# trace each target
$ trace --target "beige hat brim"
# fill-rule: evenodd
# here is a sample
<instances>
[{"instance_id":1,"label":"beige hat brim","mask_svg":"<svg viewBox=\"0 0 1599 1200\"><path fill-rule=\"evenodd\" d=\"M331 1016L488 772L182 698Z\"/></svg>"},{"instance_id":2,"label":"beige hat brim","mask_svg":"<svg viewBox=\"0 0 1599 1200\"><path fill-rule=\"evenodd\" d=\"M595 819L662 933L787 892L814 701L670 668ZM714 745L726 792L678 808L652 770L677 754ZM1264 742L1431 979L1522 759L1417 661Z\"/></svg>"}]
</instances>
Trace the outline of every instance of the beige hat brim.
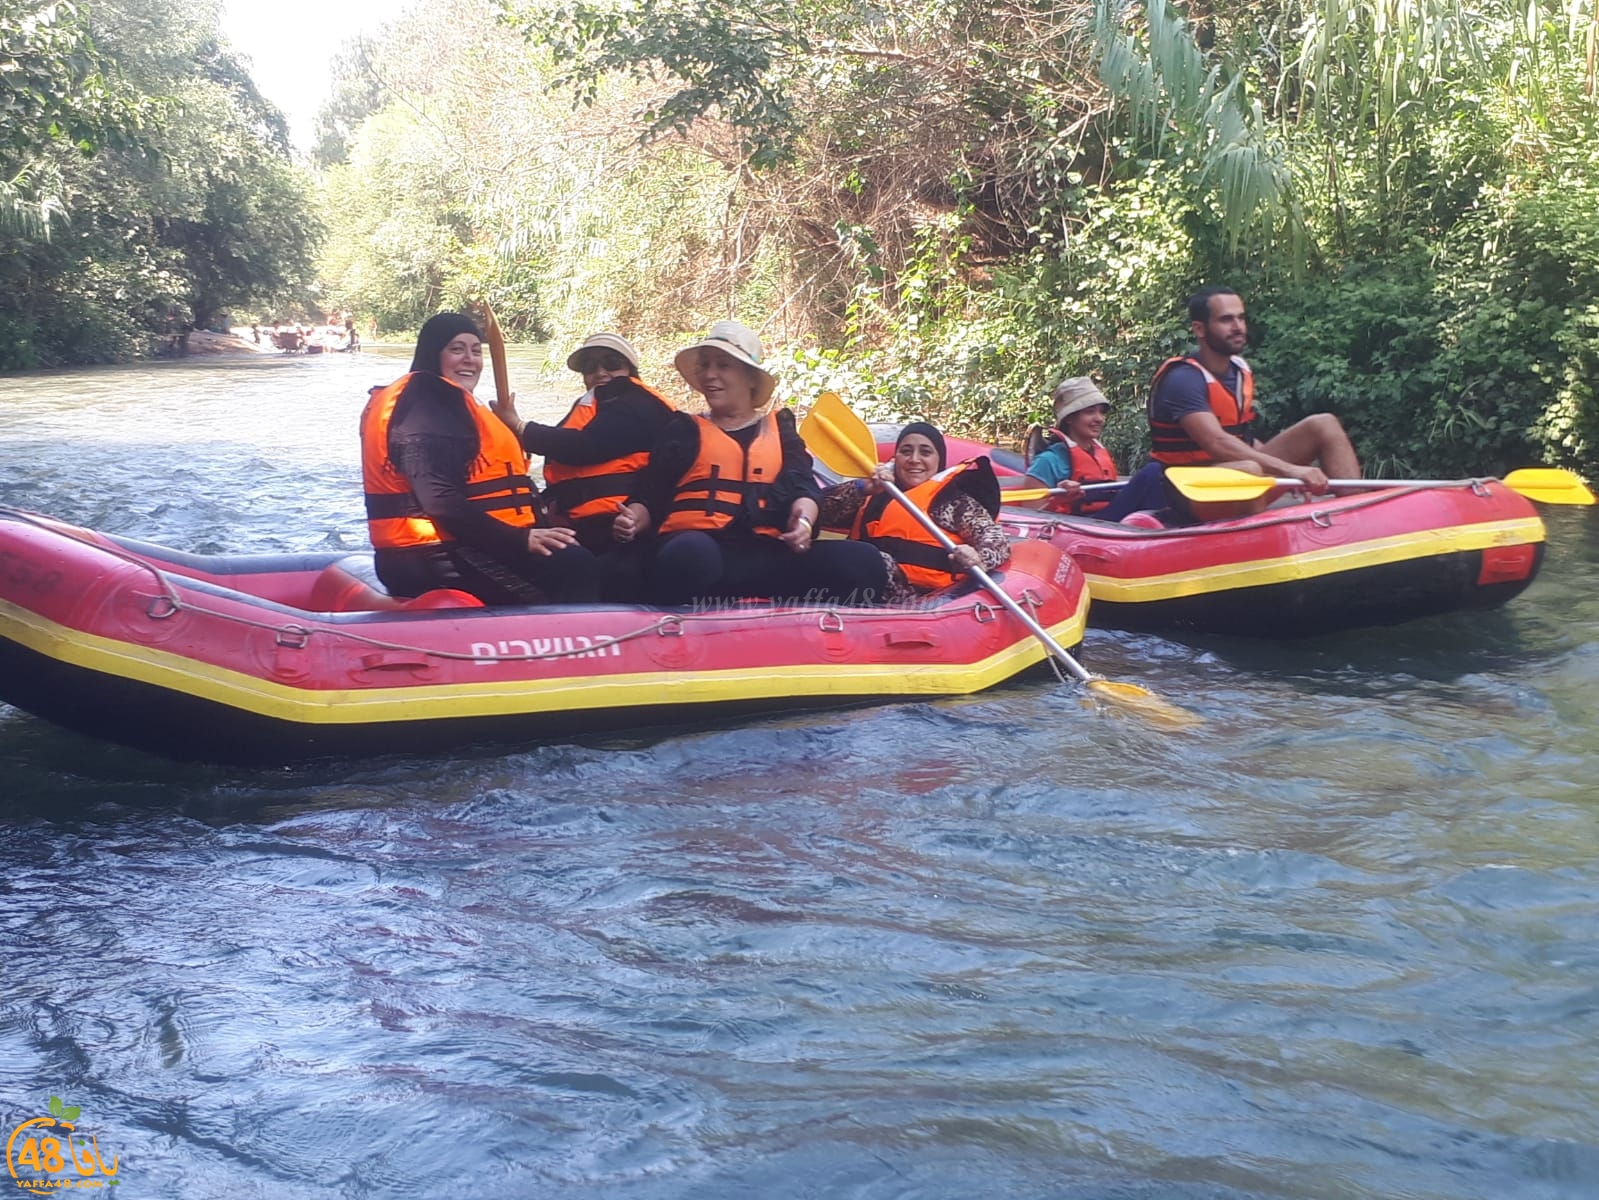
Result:
<instances>
[{"instance_id":1,"label":"beige hat brim","mask_svg":"<svg viewBox=\"0 0 1599 1200\"><path fill-rule=\"evenodd\" d=\"M640 369L638 352L626 339L616 334L603 332L591 335L566 358L566 366L572 371L581 373L579 363L585 352L595 349L608 349L624 357L632 366L633 374L637 375Z\"/></svg>"},{"instance_id":2,"label":"beige hat brim","mask_svg":"<svg viewBox=\"0 0 1599 1200\"><path fill-rule=\"evenodd\" d=\"M699 383L699 373L697 363L697 354L700 349L708 347L722 352L754 370L759 378L755 392L755 407L760 408L769 403L777 385L776 377L764 370L739 348L723 340L703 339L677 352L674 358L674 365L681 376L694 390L703 393Z\"/></svg>"}]
</instances>

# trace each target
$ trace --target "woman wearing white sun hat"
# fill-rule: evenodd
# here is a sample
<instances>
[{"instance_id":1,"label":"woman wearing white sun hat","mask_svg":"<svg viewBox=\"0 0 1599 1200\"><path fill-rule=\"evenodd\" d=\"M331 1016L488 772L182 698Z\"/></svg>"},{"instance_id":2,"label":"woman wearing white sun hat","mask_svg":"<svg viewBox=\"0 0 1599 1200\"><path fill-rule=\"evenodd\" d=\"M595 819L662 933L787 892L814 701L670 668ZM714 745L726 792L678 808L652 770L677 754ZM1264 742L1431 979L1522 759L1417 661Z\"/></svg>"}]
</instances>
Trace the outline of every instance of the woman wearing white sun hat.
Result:
<instances>
[{"instance_id":1,"label":"woman wearing white sun hat","mask_svg":"<svg viewBox=\"0 0 1599 1200\"><path fill-rule=\"evenodd\" d=\"M680 375L704 398L707 411L702 417L679 413L669 419L614 526L613 537L625 545L653 530L660 538L650 576L650 599L672 605L706 598L767 597L786 602L869 604L882 601L888 580L881 558L869 545L844 541L813 542L819 497L811 459L788 408L767 411L777 380L762 368L762 348L756 333L736 321L716 321L706 336L679 351L674 360Z\"/></svg>"}]
</instances>

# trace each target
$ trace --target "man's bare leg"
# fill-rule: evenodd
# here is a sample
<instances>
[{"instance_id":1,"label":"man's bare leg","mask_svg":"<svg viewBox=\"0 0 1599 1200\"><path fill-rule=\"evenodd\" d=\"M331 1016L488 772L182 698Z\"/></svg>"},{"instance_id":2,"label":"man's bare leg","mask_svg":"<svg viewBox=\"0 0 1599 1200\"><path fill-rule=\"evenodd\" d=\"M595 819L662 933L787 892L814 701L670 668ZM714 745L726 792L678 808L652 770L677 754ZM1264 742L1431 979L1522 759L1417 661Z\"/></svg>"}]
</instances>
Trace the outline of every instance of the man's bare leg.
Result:
<instances>
[{"instance_id":1,"label":"man's bare leg","mask_svg":"<svg viewBox=\"0 0 1599 1200\"><path fill-rule=\"evenodd\" d=\"M1318 466L1328 478L1349 479L1361 478L1358 458L1348 437L1341 424L1334 415L1322 413L1305 418L1258 447L1265 453L1300 466Z\"/></svg>"}]
</instances>

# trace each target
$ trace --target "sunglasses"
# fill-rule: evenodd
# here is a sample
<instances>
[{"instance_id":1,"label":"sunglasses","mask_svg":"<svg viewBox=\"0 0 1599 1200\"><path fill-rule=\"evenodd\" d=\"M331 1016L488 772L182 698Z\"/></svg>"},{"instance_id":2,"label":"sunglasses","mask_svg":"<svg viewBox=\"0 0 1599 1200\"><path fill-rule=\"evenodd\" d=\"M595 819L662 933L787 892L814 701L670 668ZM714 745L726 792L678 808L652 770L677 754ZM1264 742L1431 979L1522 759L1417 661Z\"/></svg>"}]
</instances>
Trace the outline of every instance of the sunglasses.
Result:
<instances>
[{"instance_id":1,"label":"sunglasses","mask_svg":"<svg viewBox=\"0 0 1599 1200\"><path fill-rule=\"evenodd\" d=\"M581 357L577 364L579 373L586 374L602 371L622 372L631 373L632 365L622 356L615 354L602 354Z\"/></svg>"}]
</instances>

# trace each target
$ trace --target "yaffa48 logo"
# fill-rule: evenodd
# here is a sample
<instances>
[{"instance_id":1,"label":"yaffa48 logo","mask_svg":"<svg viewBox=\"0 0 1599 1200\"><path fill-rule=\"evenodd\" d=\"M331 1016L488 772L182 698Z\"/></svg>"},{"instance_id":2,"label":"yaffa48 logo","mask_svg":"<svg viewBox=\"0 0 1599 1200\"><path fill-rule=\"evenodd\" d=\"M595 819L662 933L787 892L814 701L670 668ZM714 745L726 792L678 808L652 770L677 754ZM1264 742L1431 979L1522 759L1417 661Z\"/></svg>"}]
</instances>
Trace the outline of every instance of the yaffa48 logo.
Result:
<instances>
[{"instance_id":1,"label":"yaffa48 logo","mask_svg":"<svg viewBox=\"0 0 1599 1200\"><path fill-rule=\"evenodd\" d=\"M114 1157L106 1163L95 1134L85 1138L76 1134L80 1106L67 1106L59 1097L50 1096L47 1115L26 1120L13 1129L6 1143L6 1164L11 1176L21 1189L40 1192L70 1188L96 1188L116 1185L120 1159Z\"/></svg>"}]
</instances>

